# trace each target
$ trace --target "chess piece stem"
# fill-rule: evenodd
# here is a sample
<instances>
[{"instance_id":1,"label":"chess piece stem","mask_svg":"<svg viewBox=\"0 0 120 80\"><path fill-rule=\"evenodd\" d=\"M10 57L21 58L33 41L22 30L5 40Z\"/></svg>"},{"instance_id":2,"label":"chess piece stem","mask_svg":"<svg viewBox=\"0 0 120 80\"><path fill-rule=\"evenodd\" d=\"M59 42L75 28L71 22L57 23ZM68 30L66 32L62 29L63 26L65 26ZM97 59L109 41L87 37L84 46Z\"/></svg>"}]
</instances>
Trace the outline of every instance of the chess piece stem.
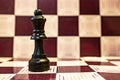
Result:
<instances>
[{"instance_id":1,"label":"chess piece stem","mask_svg":"<svg viewBox=\"0 0 120 80\"><path fill-rule=\"evenodd\" d=\"M35 40L35 48L34 52L33 57L38 57L39 58L41 54L42 56L44 54L43 45L43 40Z\"/></svg>"}]
</instances>

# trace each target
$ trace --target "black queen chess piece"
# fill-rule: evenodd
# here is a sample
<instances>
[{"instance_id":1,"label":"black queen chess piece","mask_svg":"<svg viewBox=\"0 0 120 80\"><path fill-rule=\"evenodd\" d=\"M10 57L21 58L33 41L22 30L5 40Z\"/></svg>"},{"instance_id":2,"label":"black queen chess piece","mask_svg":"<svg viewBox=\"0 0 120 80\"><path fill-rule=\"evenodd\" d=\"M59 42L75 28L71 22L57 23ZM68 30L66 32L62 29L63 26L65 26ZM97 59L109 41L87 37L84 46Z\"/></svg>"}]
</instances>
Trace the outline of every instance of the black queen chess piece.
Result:
<instances>
[{"instance_id":1,"label":"black queen chess piece","mask_svg":"<svg viewBox=\"0 0 120 80\"><path fill-rule=\"evenodd\" d=\"M35 40L35 47L34 52L31 59L29 61L29 71L36 72L40 72L49 70L50 67L49 62L49 61L46 56L44 52L43 45L43 39L46 39L46 36L44 32L46 31L44 31L44 27L46 20L47 19L42 16L42 11L39 9L38 9L34 11L34 16L31 18L34 30L33 29L33 33L31 39L34 40Z\"/></svg>"}]
</instances>

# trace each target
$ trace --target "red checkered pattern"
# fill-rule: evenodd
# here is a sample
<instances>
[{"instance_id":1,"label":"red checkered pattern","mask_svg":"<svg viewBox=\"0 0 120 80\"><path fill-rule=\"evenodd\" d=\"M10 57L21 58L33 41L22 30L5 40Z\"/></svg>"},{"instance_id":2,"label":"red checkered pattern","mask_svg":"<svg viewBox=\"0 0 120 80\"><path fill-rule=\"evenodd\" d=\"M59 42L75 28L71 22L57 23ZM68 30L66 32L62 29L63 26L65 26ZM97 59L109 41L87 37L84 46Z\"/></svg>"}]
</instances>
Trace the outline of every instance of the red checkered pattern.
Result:
<instances>
[{"instance_id":1,"label":"red checkered pattern","mask_svg":"<svg viewBox=\"0 0 120 80\"><path fill-rule=\"evenodd\" d=\"M9 58L1 58L0 56L0 80L120 80L120 57L87 57L82 57L78 60L69 60L53 58L49 58L50 62L50 70L42 72L32 72L28 71L28 60L21 60Z\"/></svg>"},{"instance_id":2,"label":"red checkered pattern","mask_svg":"<svg viewBox=\"0 0 120 80\"><path fill-rule=\"evenodd\" d=\"M45 52L48 57L53 57L69 59L71 58L74 59L79 59L79 57L88 56L99 56L97 57L104 56L119 56L120 54L120 6L120 0L0 0L0 56L3 57L25 58L30 58L33 53L34 49L34 41L30 40L30 37L32 33L32 27L31 18L35 9L42 9L44 15L47 20L45 26L45 32L48 38L44 41L44 48Z\"/></svg>"}]
</instances>

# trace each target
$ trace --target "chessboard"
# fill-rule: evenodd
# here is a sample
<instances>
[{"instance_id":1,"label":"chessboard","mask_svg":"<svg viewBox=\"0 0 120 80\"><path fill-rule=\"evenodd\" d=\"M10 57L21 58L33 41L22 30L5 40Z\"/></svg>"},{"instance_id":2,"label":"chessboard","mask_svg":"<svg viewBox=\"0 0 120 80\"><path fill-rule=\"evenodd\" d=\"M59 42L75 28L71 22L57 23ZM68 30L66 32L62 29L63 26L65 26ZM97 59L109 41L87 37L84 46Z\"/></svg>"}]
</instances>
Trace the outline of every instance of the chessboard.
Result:
<instances>
[{"instance_id":1,"label":"chessboard","mask_svg":"<svg viewBox=\"0 0 120 80\"><path fill-rule=\"evenodd\" d=\"M65 59L49 58L50 62L50 69L48 71L40 72L32 72L28 71L28 61L24 59L14 59L9 57L7 58L1 57L0 60L0 80L120 80L120 57L82 57L79 59L73 59L71 60Z\"/></svg>"},{"instance_id":2,"label":"chessboard","mask_svg":"<svg viewBox=\"0 0 120 80\"><path fill-rule=\"evenodd\" d=\"M120 0L0 0L0 53L0 57L4 57L23 58L30 58L33 53L34 45L34 41L30 40L30 38L32 34L32 26L31 19L34 14L34 10L39 9L43 11L44 16L47 20L45 24L45 33L48 38L44 41L44 49L47 56L50 57L70 59L70 58L79 59L79 57L91 56L95 56L99 57L104 56L120 56L120 25L120 8L119 6Z\"/></svg>"}]
</instances>

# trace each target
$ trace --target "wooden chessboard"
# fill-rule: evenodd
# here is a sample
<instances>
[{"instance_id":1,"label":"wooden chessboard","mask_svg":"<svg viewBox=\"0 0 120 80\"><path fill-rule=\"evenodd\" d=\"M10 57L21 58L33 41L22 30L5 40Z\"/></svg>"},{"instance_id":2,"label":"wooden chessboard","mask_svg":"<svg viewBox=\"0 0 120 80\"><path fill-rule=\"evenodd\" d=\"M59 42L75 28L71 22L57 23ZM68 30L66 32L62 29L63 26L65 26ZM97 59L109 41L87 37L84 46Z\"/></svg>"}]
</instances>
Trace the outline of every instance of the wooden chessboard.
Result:
<instances>
[{"instance_id":1,"label":"wooden chessboard","mask_svg":"<svg viewBox=\"0 0 120 80\"><path fill-rule=\"evenodd\" d=\"M120 9L119 5L120 1L118 0L0 0L0 57L4 57L23 58L30 58L33 53L34 49L34 41L30 40L30 38L32 34L32 27L31 18L35 9L42 9L43 11L44 16L47 20L45 26L45 32L48 38L44 41L44 49L47 56L49 57L66 58L64 59L70 58L79 59L79 57L92 56L98 56L96 57L105 56L119 56L120 54L120 23Z\"/></svg>"},{"instance_id":2,"label":"wooden chessboard","mask_svg":"<svg viewBox=\"0 0 120 80\"><path fill-rule=\"evenodd\" d=\"M0 80L119 80L120 78L120 57L82 57L79 59L75 60L61 59L53 58L49 58L50 60L50 70L42 72L32 72L28 71L28 60L17 59L9 58L11 57L7 58L8 57L4 58L2 58L4 57L0 58Z\"/></svg>"}]
</instances>

